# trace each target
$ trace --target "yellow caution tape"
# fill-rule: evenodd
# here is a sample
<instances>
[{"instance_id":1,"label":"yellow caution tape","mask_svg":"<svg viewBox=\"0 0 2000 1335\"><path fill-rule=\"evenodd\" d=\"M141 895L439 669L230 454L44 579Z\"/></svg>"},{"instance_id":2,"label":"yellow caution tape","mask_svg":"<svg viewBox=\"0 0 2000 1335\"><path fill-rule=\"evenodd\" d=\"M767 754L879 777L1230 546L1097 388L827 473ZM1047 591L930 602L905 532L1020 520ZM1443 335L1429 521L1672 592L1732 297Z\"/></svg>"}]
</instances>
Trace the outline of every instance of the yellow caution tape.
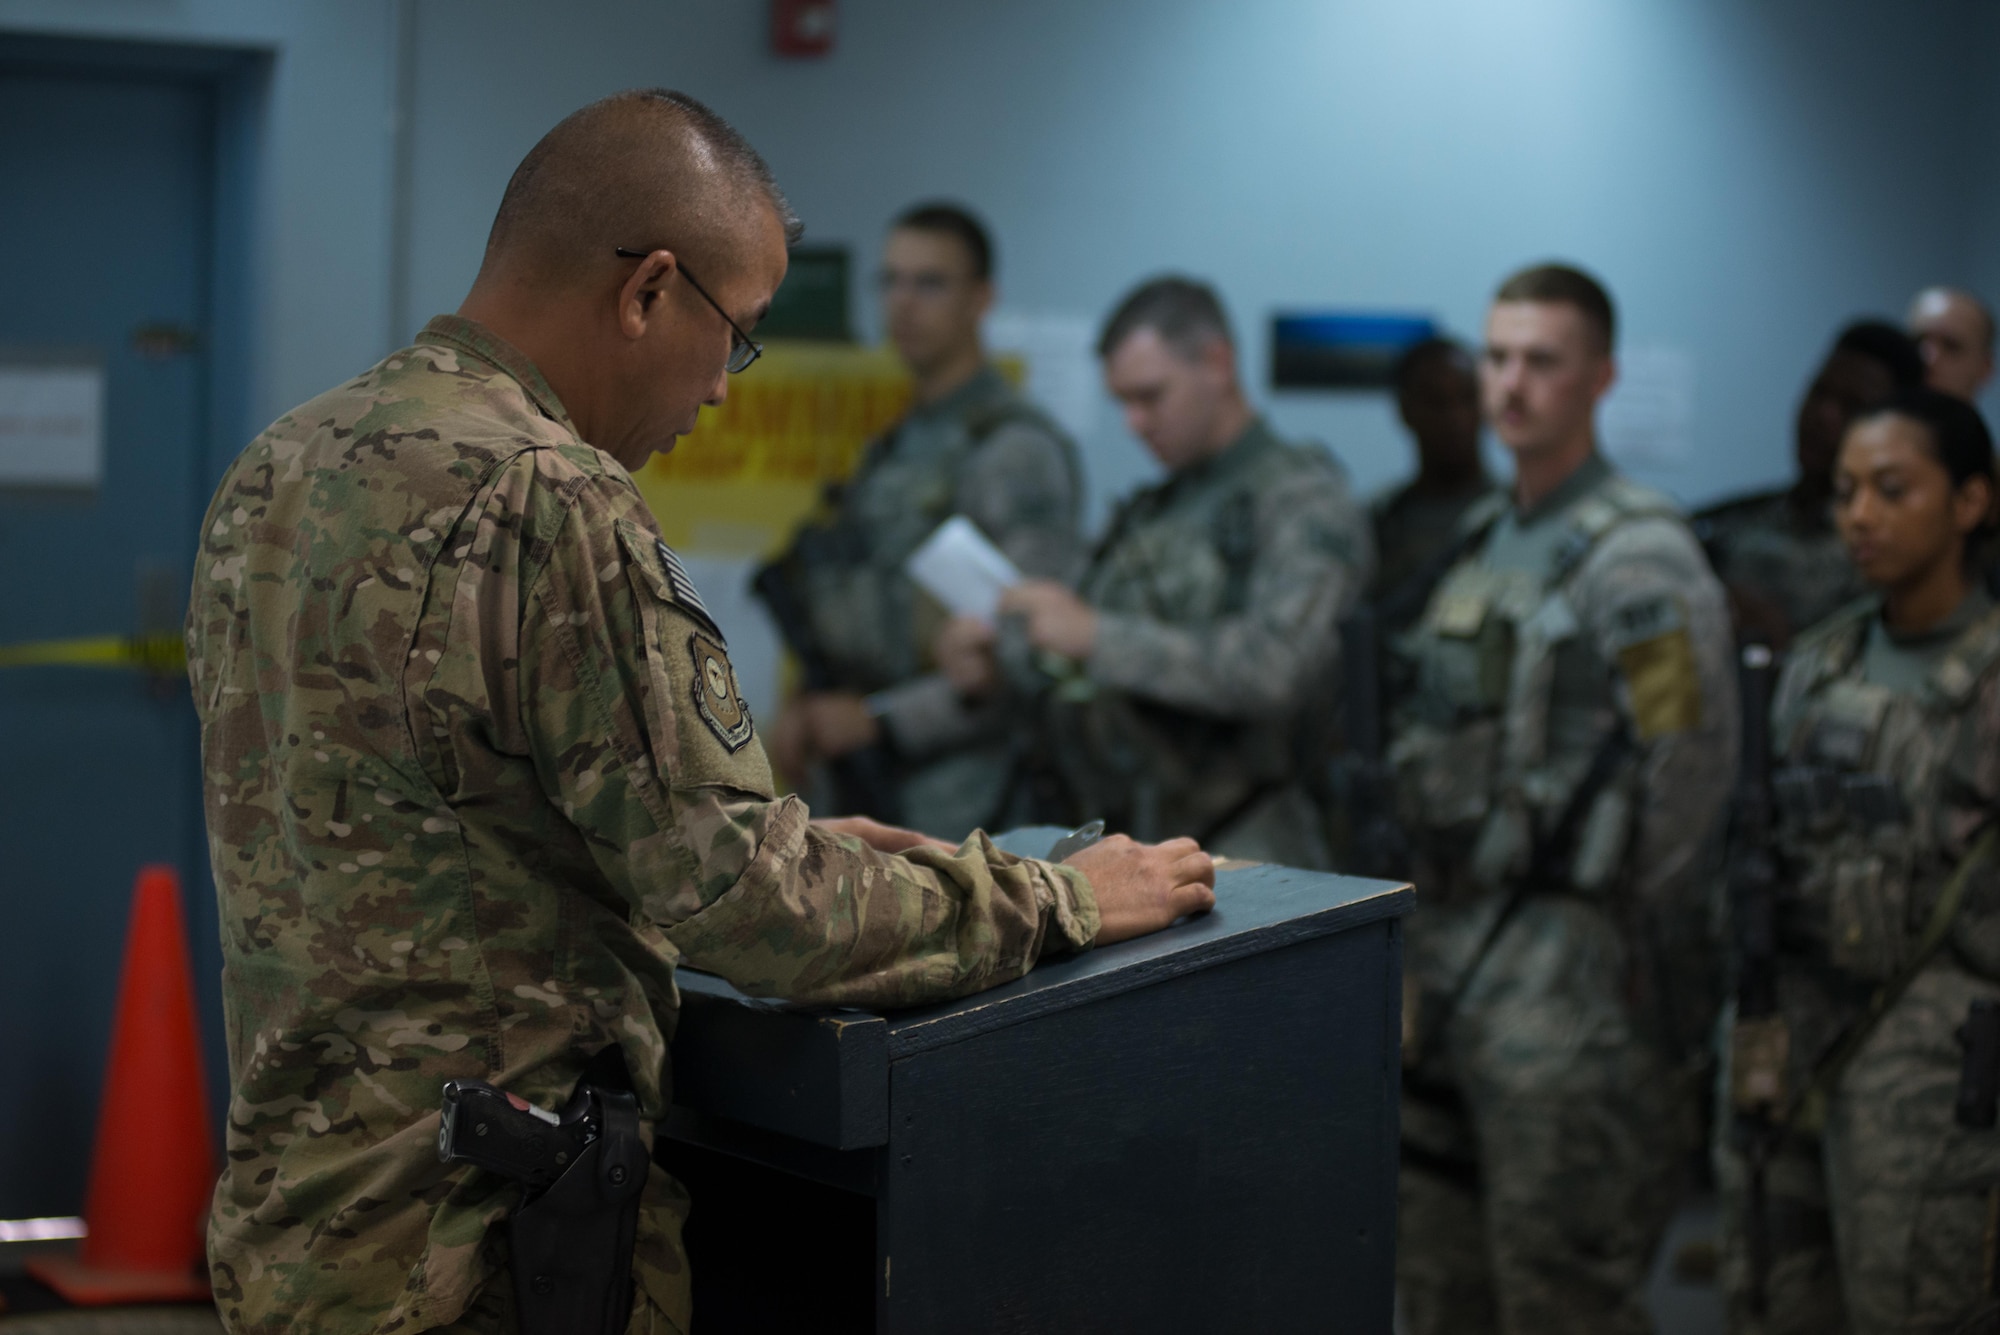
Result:
<instances>
[{"instance_id":1,"label":"yellow caution tape","mask_svg":"<svg viewBox=\"0 0 2000 1335\"><path fill-rule=\"evenodd\" d=\"M155 673L184 673L186 669L185 642L178 634L165 633L135 637L103 636L43 641L0 647L0 667L39 666L47 665L122 668L136 668Z\"/></svg>"}]
</instances>

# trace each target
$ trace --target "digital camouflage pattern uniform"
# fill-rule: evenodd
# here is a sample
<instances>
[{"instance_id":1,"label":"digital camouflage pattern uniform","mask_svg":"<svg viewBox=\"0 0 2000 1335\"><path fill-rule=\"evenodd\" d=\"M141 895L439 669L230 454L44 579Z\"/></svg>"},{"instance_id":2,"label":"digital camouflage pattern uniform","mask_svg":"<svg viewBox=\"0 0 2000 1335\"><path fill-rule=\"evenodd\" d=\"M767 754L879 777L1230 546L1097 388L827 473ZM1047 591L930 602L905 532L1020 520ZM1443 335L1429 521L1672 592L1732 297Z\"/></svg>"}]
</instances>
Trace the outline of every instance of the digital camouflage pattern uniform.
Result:
<instances>
[{"instance_id":1,"label":"digital camouflage pattern uniform","mask_svg":"<svg viewBox=\"0 0 2000 1335\"><path fill-rule=\"evenodd\" d=\"M1865 587L1835 529L1827 506L1802 509L1790 489L1740 498L1704 510L1695 516L1694 528L1724 586L1775 610L1783 619L1781 640L1803 633L1864 593Z\"/></svg>"},{"instance_id":2,"label":"digital camouflage pattern uniform","mask_svg":"<svg viewBox=\"0 0 2000 1335\"><path fill-rule=\"evenodd\" d=\"M1285 444L1259 419L1221 453L1140 492L1117 511L1081 582L1079 594L1100 613L1094 650L1080 666L1042 656L1040 770L1053 773L1069 805L1064 820L1106 819L1110 827L1146 841L1186 835L1220 855L1316 868L1327 859L1320 815L1302 785L1304 766L1324 757L1312 722L1332 716L1327 701L1337 666L1337 621L1365 584L1373 557L1364 514L1349 494L1343 470L1325 450ZM1008 676L1023 680L1018 662Z\"/></svg>"},{"instance_id":3,"label":"digital camouflage pattern uniform","mask_svg":"<svg viewBox=\"0 0 2000 1335\"><path fill-rule=\"evenodd\" d=\"M1391 748L1401 819L1414 847L1421 912L1409 922L1399 1284L1410 1335L1648 1331L1639 1295L1654 1248L1671 1215L1699 1101L1681 1062L1712 1024L1707 846L1734 773L1737 721L1730 634L1722 592L1670 501L1618 477L1595 455L1527 513L1498 498L1466 521L1490 526L1446 576L1397 648L1407 682L1394 712ZM1528 893L1476 968L1474 957L1514 888ZM1568 844L1545 851L1575 800L1578 817ZM1604 754L1617 762L1593 788L1586 777ZM1471 974L1455 1009L1444 1000Z\"/></svg>"},{"instance_id":4,"label":"digital camouflage pattern uniform","mask_svg":"<svg viewBox=\"0 0 2000 1335\"><path fill-rule=\"evenodd\" d=\"M1841 1031L1867 1011L1876 989L1910 961L1939 898L1981 828L2000 815L2000 609L1977 590L1943 626L1922 636L1898 637L1886 630L1873 597L1851 606L1798 642L1785 666L1774 702L1772 738L1780 862L1776 984L1778 1008L1788 1040L1782 1087L1801 1092ZM1756 1322L1749 1313L1749 1228L1744 1165L1732 1146L1728 1108L1719 1117L1716 1159L1725 1207L1725 1279L1733 1331L1822 1335L1954 1332L1989 1296L2000 1193L2000 1131L1966 1129L1953 1118L1962 1058L1954 1034L1975 998L2000 999L2000 875L1990 858L1975 866L1947 939L1832 1082L1822 1115L1786 1136L1766 1172L1767 1318Z\"/></svg>"},{"instance_id":5,"label":"digital camouflage pattern uniform","mask_svg":"<svg viewBox=\"0 0 2000 1335\"><path fill-rule=\"evenodd\" d=\"M666 1110L677 962L720 973L748 992L833 1004L892 1005L958 996L1024 973L1043 951L1087 947L1098 925L1089 886L1073 871L1007 857L985 842L891 858L811 825L799 799L778 799L723 642L625 470L579 438L554 392L521 354L472 322L440 316L411 348L277 420L229 468L205 520L188 624L190 676L202 723L207 820L221 912L231 1081L226 1166L213 1202L209 1263L224 1319L233 1331L411 1332L454 1321L476 1296L486 1313L505 1309L505 1219L520 1191L494 1175L437 1161L439 1086L448 1077L486 1079L545 1107L560 1106L591 1053L619 1044L648 1125ZM636 1249L634 1330L687 1330L690 1286L679 1238L687 1197L657 1169L647 1184Z\"/></svg>"},{"instance_id":6,"label":"digital camouflage pattern uniform","mask_svg":"<svg viewBox=\"0 0 2000 1335\"><path fill-rule=\"evenodd\" d=\"M991 818L999 805L1009 768L1008 712L1000 701L968 705L936 669L930 650L947 614L904 574L905 561L941 523L957 514L969 518L1029 578L1068 579L1080 558L1080 476L1074 446L1060 429L989 366L943 400L917 408L869 448L853 478L833 494L828 515L798 539L806 599L816 635L843 687L873 696L889 745L902 823L944 838L959 838Z\"/></svg>"}]
</instances>

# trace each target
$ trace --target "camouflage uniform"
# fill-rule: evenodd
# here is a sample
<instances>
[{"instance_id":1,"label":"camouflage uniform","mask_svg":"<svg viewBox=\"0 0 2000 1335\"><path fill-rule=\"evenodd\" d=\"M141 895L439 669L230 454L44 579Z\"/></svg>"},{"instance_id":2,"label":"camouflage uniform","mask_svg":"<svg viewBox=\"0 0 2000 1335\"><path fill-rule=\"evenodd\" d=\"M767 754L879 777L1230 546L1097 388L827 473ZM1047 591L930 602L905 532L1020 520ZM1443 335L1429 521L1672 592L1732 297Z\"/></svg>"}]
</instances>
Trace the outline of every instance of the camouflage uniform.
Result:
<instances>
[{"instance_id":1,"label":"camouflage uniform","mask_svg":"<svg viewBox=\"0 0 2000 1335\"><path fill-rule=\"evenodd\" d=\"M997 700L976 707L961 700L932 662L929 652L946 614L903 573L906 560L940 523L958 513L972 520L1028 577L1069 578L1080 554L1078 465L1070 439L989 366L945 399L917 409L870 448L853 479L834 494L831 517L803 538L812 558L801 563L815 633L843 687L874 696L892 756L902 823L945 838L959 838L994 815L1009 770L1008 713Z\"/></svg>"},{"instance_id":2,"label":"camouflage uniform","mask_svg":"<svg viewBox=\"0 0 2000 1335\"><path fill-rule=\"evenodd\" d=\"M1776 993L1789 1042L1782 1077L1787 1090L1801 1090L1840 1032L1866 1012L1876 989L1909 960L1941 893L1980 828L2000 813L2000 609L1975 590L1942 628L1899 642L1884 627L1875 598L1851 606L1801 640L1784 668L1772 713L1780 863ZM1953 1118L1961 1055L1953 1036L1974 998L2000 999L2000 873L1989 860L1977 866L1946 941L1832 1082L1822 1115L1787 1136L1766 1173L1767 1318L1750 1319L1745 1169L1727 1134L1718 1135L1716 1158L1725 1206L1725 1276L1733 1330L1826 1335L1955 1330L1987 1295L1995 1247L1990 1222L2000 1205L2000 1131L1962 1128Z\"/></svg>"},{"instance_id":3,"label":"camouflage uniform","mask_svg":"<svg viewBox=\"0 0 2000 1335\"><path fill-rule=\"evenodd\" d=\"M1095 648L1081 666L1044 660L1057 679L1044 695L1041 768L1057 775L1074 819L1100 818L1144 841L1188 834L1222 855L1311 867L1326 861L1320 816L1300 784L1315 743L1307 723L1330 687L1337 661L1337 618L1363 586L1373 560L1364 517L1349 495L1343 471L1325 451L1284 444L1260 419L1220 454L1135 495L1115 516L1081 583L1079 594L1100 613Z\"/></svg>"},{"instance_id":4,"label":"camouflage uniform","mask_svg":"<svg viewBox=\"0 0 2000 1335\"><path fill-rule=\"evenodd\" d=\"M1694 518L1694 528L1723 584L1776 606L1792 635L1802 633L1863 594L1865 586L1853 566L1825 507L1802 510L1790 490L1743 497L1704 510Z\"/></svg>"},{"instance_id":5,"label":"camouflage uniform","mask_svg":"<svg viewBox=\"0 0 2000 1335\"><path fill-rule=\"evenodd\" d=\"M473 1299L504 1310L504 1230L520 1191L494 1175L439 1163L434 1147L443 1079L487 1079L548 1108L560 1104L593 1051L619 1044L648 1124L665 1113L677 962L719 973L749 992L835 1004L889 1005L958 996L1025 972L1041 952L1088 946L1098 923L1088 885L1073 871L1000 855L987 841L891 858L813 826L797 798L778 799L723 642L625 470L579 438L552 390L521 353L466 320L440 316L411 348L277 420L229 469L206 517L188 624L190 676L202 723L207 820L221 912L232 1097L210 1235L211 1276L233 1331L414 1331L457 1320ZM635 1260L638 1330L688 1327L689 1283L679 1237L687 1197L657 1170L646 1187Z\"/></svg>"},{"instance_id":6,"label":"camouflage uniform","mask_svg":"<svg viewBox=\"0 0 2000 1335\"><path fill-rule=\"evenodd\" d=\"M1411 1334L1648 1330L1639 1299L1651 1254L1672 1212L1684 1150L1691 1147L1697 1094L1676 1060L1704 1040L1707 906L1704 851L1735 766L1736 708L1724 596L1670 502L1618 477L1595 456L1532 510L1521 514L1498 498L1466 522L1490 527L1444 578L1397 649L1411 683L1395 710L1390 756L1424 910L1409 923L1407 1032L1433 1037L1405 1081L1399 1284ZM1445 1019L1450 996L1514 888L1535 879ZM1544 851L1573 808L1571 840Z\"/></svg>"},{"instance_id":7,"label":"camouflage uniform","mask_svg":"<svg viewBox=\"0 0 2000 1335\"><path fill-rule=\"evenodd\" d=\"M1476 505L1489 504L1493 491L1490 487L1451 496L1426 496L1418 493L1413 482L1376 499L1370 506L1370 518L1378 566L1367 598L1377 604L1406 590L1448 549L1468 512Z\"/></svg>"}]
</instances>

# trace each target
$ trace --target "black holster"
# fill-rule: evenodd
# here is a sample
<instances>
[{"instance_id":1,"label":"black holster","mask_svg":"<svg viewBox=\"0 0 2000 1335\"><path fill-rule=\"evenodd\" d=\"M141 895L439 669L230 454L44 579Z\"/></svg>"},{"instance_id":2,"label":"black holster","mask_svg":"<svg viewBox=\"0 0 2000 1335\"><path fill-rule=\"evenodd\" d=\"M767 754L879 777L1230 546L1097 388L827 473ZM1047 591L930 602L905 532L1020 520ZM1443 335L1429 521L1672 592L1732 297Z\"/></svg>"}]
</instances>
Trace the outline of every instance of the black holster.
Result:
<instances>
[{"instance_id":1,"label":"black holster","mask_svg":"<svg viewBox=\"0 0 2000 1335\"><path fill-rule=\"evenodd\" d=\"M551 1186L515 1212L510 1223L511 1261L521 1335L619 1335L626 1327L633 1298L631 1267L641 1196L651 1163L647 1149L640 1136L636 1100L632 1092L581 1081L564 1113L565 1123L586 1112L586 1101L594 1101L602 1131Z\"/></svg>"}]
</instances>

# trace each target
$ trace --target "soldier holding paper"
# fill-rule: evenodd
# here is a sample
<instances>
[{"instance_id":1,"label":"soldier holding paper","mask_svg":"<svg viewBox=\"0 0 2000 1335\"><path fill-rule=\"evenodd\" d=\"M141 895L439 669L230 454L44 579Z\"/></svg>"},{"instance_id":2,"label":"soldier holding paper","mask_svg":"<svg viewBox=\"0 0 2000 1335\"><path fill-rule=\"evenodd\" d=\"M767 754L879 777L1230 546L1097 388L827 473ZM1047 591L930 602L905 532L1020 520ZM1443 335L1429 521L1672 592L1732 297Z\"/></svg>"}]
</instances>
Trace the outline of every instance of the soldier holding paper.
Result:
<instances>
[{"instance_id":1,"label":"soldier holding paper","mask_svg":"<svg viewBox=\"0 0 2000 1335\"><path fill-rule=\"evenodd\" d=\"M1164 277L1137 288L1111 315L1099 344L1106 380L1134 432L1171 475L1134 496L1115 514L1076 591L1051 581L1030 579L1002 596L999 627L956 621L939 644L945 668L967 694L1007 687L1036 701L1037 742L1016 773L1038 798L1033 815L1072 822L1099 817L1140 839L1187 834L1230 856L1315 868L1327 860L1320 820L1304 784L1327 751L1325 694L1337 659L1336 623L1366 583L1373 556L1366 520L1329 453L1282 442L1246 401L1237 377L1234 346L1220 303L1207 285Z\"/></svg>"},{"instance_id":2,"label":"soldier holding paper","mask_svg":"<svg viewBox=\"0 0 2000 1335\"><path fill-rule=\"evenodd\" d=\"M783 708L768 741L779 772L806 785L822 763L869 754L889 791L870 814L955 840L987 820L998 804L1008 766L1005 714L996 703L972 704L936 668L932 645L949 612L911 580L906 562L945 520L961 515L1028 577L1061 578L1071 574L1078 554L1079 470L1073 445L1056 424L1011 387L985 356L979 326L994 297L991 242L982 226L961 208L933 203L899 216L887 239L880 280L888 332L915 379L915 404L908 416L870 446L852 480L830 492L822 511L762 578L764 587L775 581L801 615L785 630L795 650L822 668ZM818 793L815 802L850 806L858 799Z\"/></svg>"}]
</instances>

